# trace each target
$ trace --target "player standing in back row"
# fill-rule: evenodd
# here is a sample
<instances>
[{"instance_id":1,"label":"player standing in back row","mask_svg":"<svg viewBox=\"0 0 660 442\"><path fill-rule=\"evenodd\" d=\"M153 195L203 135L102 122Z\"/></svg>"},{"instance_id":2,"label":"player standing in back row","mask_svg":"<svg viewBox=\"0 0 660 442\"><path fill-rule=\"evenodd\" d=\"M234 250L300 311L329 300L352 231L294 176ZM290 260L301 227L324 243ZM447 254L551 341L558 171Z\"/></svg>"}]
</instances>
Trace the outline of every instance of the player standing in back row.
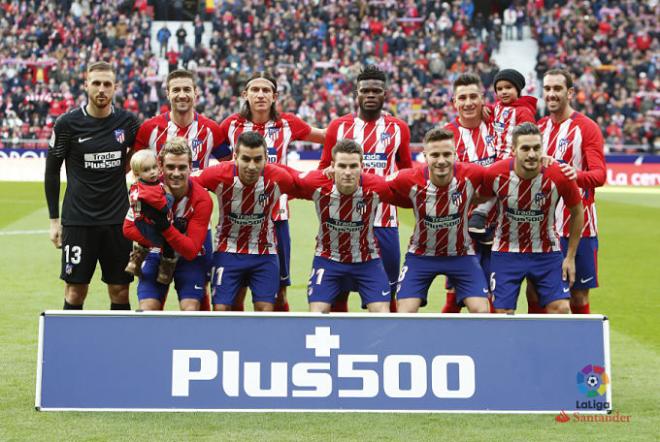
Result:
<instances>
[{"instance_id":1,"label":"player standing in back row","mask_svg":"<svg viewBox=\"0 0 660 442\"><path fill-rule=\"evenodd\" d=\"M242 133L251 131L259 133L267 142L268 163L287 165L288 148L291 143L298 140L323 143L324 131L310 126L295 115L288 113L279 113L276 108L277 92L277 84L275 78L267 72L256 72L248 80L242 93L244 102L241 111L226 118L220 125L221 137L235 150L239 137ZM291 245L288 220L289 214L287 194L283 194L274 205L272 215L277 236L280 273L280 287L275 305L275 311L290 311L286 296L287 286L291 286L290 273L290 253ZM245 289L242 289L236 297L232 310L241 312L244 308Z\"/></svg>"},{"instance_id":2,"label":"player standing in back row","mask_svg":"<svg viewBox=\"0 0 660 442\"><path fill-rule=\"evenodd\" d=\"M178 69L169 73L166 80L167 97L170 105L170 110L147 120L141 126L137 135L134 147L136 151L143 149L151 149L158 155L167 141L179 137L186 139L192 153L192 173L200 171L207 167L211 158L221 159L229 156L231 152L223 141L218 124L214 121L196 112L195 108L198 94L194 73L186 70ZM202 253L206 257L209 274L212 266L212 237L209 229L203 246ZM208 292L202 300L202 310L210 310L210 305Z\"/></svg>"},{"instance_id":3,"label":"player standing in back row","mask_svg":"<svg viewBox=\"0 0 660 442\"><path fill-rule=\"evenodd\" d=\"M375 65L367 65L357 77L356 96L358 107L358 114L349 114L332 121L327 129L322 155L319 165L320 170L330 166L332 159L332 149L341 139L350 139L355 141L363 148L363 171L381 176L389 175L401 169L412 167L410 148L410 130L405 122L383 112L383 106L388 96L386 74ZM390 311L396 312L396 289L400 264L400 247L398 229L397 207L381 202L375 215L374 232L378 242L384 267L389 280L391 292ZM347 311L346 293L334 302L333 311L340 312Z\"/></svg>"},{"instance_id":4,"label":"player standing in back row","mask_svg":"<svg viewBox=\"0 0 660 442\"><path fill-rule=\"evenodd\" d=\"M576 280L571 289L571 312L585 314L590 313L589 298L589 289L598 287L597 262L598 241L597 234L597 220L595 202L595 188L605 185L606 179L606 168L604 154L604 142L601 131L595 122L572 108L569 101L574 97L573 79L569 72L562 69L553 69L546 72L543 77L543 97L550 115L539 120L539 128L542 134L544 153L574 168L577 173L577 184L582 193L582 201L584 208L584 225L576 257ZM567 253L570 219L570 212L564 204L560 203L557 208L556 227L561 237L562 251Z\"/></svg>"},{"instance_id":5,"label":"player standing in back row","mask_svg":"<svg viewBox=\"0 0 660 442\"><path fill-rule=\"evenodd\" d=\"M133 244L123 236L122 229L123 219L129 207L125 175L128 150L133 144L139 123L135 115L113 106L112 101L116 88L116 79L113 67L104 61L88 65L85 84L88 100L86 104L63 115L56 122L50 142L45 173L45 191L50 217L50 238L56 247L62 247L61 278L66 282L64 309L82 309L97 262L102 266L102 280L107 284L112 310L130 310L128 286L134 277L124 271ZM59 213L60 168L66 162L67 186L62 208L62 220Z\"/></svg>"}]
</instances>

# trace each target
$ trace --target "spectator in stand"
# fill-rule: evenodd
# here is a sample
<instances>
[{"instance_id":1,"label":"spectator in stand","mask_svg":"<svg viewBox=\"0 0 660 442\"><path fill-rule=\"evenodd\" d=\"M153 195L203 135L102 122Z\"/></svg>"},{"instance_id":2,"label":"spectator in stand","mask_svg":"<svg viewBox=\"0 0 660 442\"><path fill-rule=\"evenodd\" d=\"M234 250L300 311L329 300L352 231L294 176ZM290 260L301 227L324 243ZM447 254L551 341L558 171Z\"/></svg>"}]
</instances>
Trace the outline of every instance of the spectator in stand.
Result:
<instances>
[{"instance_id":1,"label":"spectator in stand","mask_svg":"<svg viewBox=\"0 0 660 442\"><path fill-rule=\"evenodd\" d=\"M157 35L157 39L160 45L160 53L159 51L161 57L165 56L168 48L168 43L171 36L171 32L167 26L168 25L163 25L158 31Z\"/></svg>"},{"instance_id":2,"label":"spectator in stand","mask_svg":"<svg viewBox=\"0 0 660 442\"><path fill-rule=\"evenodd\" d=\"M183 51L183 47L186 41L187 33L187 32L184 28L182 23L177 30L175 34L175 35L177 39L178 51L181 52Z\"/></svg>"}]
</instances>

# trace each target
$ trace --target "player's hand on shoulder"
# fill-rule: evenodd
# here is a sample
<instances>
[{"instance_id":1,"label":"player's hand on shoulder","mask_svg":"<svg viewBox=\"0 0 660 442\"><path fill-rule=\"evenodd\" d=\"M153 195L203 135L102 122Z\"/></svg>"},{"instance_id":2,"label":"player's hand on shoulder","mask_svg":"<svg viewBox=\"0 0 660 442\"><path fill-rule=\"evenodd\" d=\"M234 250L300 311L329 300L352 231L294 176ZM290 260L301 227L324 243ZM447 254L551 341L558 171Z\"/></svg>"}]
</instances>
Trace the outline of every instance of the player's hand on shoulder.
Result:
<instances>
[{"instance_id":1,"label":"player's hand on shoulder","mask_svg":"<svg viewBox=\"0 0 660 442\"><path fill-rule=\"evenodd\" d=\"M573 181L577 179L578 174L576 169L569 164L567 163L560 163L559 166L562 172L569 180Z\"/></svg>"},{"instance_id":2,"label":"player's hand on shoulder","mask_svg":"<svg viewBox=\"0 0 660 442\"><path fill-rule=\"evenodd\" d=\"M542 166L544 167L548 167L558 162L554 157L546 155L542 155L541 160Z\"/></svg>"},{"instance_id":3,"label":"player's hand on shoulder","mask_svg":"<svg viewBox=\"0 0 660 442\"><path fill-rule=\"evenodd\" d=\"M333 167L334 166L329 166L324 169L323 170L323 174L326 178L334 180L335 175L335 171Z\"/></svg>"},{"instance_id":4,"label":"player's hand on shoulder","mask_svg":"<svg viewBox=\"0 0 660 442\"><path fill-rule=\"evenodd\" d=\"M54 219L50 219L49 237L51 241L57 249L62 247L62 228L59 217Z\"/></svg>"}]
</instances>

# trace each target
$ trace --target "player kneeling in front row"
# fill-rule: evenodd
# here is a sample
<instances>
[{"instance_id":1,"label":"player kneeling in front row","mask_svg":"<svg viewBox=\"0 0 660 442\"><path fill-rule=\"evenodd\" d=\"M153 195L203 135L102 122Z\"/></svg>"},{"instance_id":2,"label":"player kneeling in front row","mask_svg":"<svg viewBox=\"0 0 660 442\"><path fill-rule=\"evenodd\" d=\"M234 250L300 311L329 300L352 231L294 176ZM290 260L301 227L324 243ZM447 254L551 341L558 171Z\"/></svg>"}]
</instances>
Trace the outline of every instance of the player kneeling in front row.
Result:
<instances>
[{"instance_id":1,"label":"player kneeling in front row","mask_svg":"<svg viewBox=\"0 0 660 442\"><path fill-rule=\"evenodd\" d=\"M537 125L527 122L516 127L512 132L513 158L497 162L488 169L479 193L486 197L495 196L499 204L499 210L491 258L491 287L494 297L494 306L497 313L510 313L515 310L522 281L526 277L534 283L539 295L539 304L550 313L569 313L570 288L575 278L575 256L583 225L583 209L580 192L575 182L566 177L557 164L546 167L542 167L542 137ZM561 197L570 211L570 233L566 258L561 253L559 238L555 226L555 210Z\"/></svg>"},{"instance_id":2,"label":"player kneeling in front row","mask_svg":"<svg viewBox=\"0 0 660 442\"><path fill-rule=\"evenodd\" d=\"M313 312L330 312L332 304L344 287L357 287L363 305L371 312L389 313L391 293L388 279L380 257L378 243L374 234L374 222L378 206L382 202L410 207L406 202L395 197L384 178L362 172L363 150L354 140L343 139L333 147L331 165L334 170L334 180L327 177L319 170L296 177L296 189L291 195L314 201L319 222L316 250L308 290L309 309Z\"/></svg>"},{"instance_id":3,"label":"player kneeling in front row","mask_svg":"<svg viewBox=\"0 0 660 442\"><path fill-rule=\"evenodd\" d=\"M453 131L443 129L431 129L424 137L424 155L428 165L401 171L389 181L390 187L394 192L412 203L416 221L408 252L399 277L399 288L397 292L399 313L414 313L427 303L428 290L435 277L442 274L451 279L456 290L457 303L465 305L471 313L489 313L488 286L468 232L468 210L472 199L483 178L486 169L476 164L456 162L456 150Z\"/></svg>"},{"instance_id":4,"label":"player kneeling in front row","mask_svg":"<svg viewBox=\"0 0 660 442\"><path fill-rule=\"evenodd\" d=\"M174 200L171 211L171 215L149 205L143 200L141 204L141 212L153 222L153 226L180 257L176 262L173 277L182 310L199 310L206 279L206 261L205 254L211 252L211 246L206 237L212 210L212 202L209 195L201 186L190 180L192 164L192 153L185 138L170 139L160 151L158 165L163 176L164 184L169 188ZM158 252L151 252L146 258L142 268L137 291L141 310L161 310L168 291L168 284L163 284L158 281L158 270L161 257ZM136 226L134 208L130 207L124 222L124 233L126 237L142 244L149 244L149 241Z\"/></svg>"}]
</instances>

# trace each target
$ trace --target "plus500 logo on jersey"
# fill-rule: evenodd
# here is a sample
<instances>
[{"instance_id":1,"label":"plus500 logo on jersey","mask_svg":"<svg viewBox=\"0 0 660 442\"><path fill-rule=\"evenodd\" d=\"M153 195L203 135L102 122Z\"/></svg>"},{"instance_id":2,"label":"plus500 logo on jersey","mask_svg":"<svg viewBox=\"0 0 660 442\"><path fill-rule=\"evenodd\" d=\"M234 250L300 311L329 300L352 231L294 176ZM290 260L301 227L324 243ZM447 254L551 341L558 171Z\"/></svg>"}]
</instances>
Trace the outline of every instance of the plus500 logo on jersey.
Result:
<instances>
[{"instance_id":1,"label":"plus500 logo on jersey","mask_svg":"<svg viewBox=\"0 0 660 442\"><path fill-rule=\"evenodd\" d=\"M422 355L408 354L345 354L337 352L335 358L331 358L332 351L341 349L340 335L333 335L329 327L316 327L313 334L306 335L306 349L313 349L317 362L269 362L270 367L265 367L265 362L249 361L242 358L240 351L222 351L220 355L215 351L206 349L184 350L172 350L172 376L171 395L175 397L189 397L191 382L216 381L220 390L228 397L330 397L335 391L339 398L369 398L378 396L382 390L385 396L392 398L422 398L430 391L436 398L449 398L466 399L474 396L476 384L474 359L466 355L436 355L429 360ZM450 366L457 367L458 386L454 382L450 390L449 374ZM262 384L262 370L270 370L270 380L266 389Z\"/></svg>"}]
</instances>

